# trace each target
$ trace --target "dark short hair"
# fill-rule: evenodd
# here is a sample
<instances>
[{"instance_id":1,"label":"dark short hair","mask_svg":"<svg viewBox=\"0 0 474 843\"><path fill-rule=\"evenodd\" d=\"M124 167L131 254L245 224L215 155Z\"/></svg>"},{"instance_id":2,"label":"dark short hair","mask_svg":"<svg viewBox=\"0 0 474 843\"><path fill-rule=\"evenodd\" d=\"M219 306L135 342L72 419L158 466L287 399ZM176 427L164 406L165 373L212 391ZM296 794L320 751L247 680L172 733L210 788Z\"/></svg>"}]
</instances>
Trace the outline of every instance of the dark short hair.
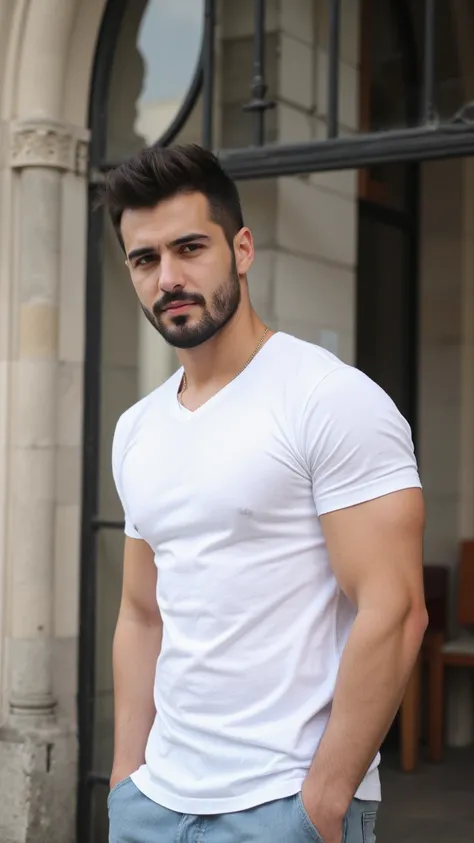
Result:
<instances>
[{"instance_id":1,"label":"dark short hair","mask_svg":"<svg viewBox=\"0 0 474 843\"><path fill-rule=\"evenodd\" d=\"M214 155L196 144L171 147L147 147L107 173L100 202L108 208L112 223L122 247L121 222L125 209L153 208L162 201L181 194L201 193L208 199L211 220L221 226L231 248L236 234L244 225L239 195L235 182L227 175Z\"/></svg>"}]
</instances>

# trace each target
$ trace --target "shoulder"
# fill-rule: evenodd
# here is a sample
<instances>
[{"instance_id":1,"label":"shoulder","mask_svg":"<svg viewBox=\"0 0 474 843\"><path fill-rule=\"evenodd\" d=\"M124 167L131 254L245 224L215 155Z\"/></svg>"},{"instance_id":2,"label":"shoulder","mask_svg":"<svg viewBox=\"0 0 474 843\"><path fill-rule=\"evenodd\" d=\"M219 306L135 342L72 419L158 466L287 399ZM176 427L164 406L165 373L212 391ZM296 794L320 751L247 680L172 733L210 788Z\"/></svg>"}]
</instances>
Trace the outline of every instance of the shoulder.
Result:
<instances>
[{"instance_id":1,"label":"shoulder","mask_svg":"<svg viewBox=\"0 0 474 843\"><path fill-rule=\"evenodd\" d=\"M325 473L333 484L338 475L354 482L358 486L397 489L399 483L418 484L416 460L410 426L389 395L378 385L361 371L351 366L341 366L322 379L309 396L302 414L300 428L303 445L313 469Z\"/></svg>"},{"instance_id":2,"label":"shoulder","mask_svg":"<svg viewBox=\"0 0 474 843\"><path fill-rule=\"evenodd\" d=\"M333 353L317 345L299 339L288 334L282 333L278 335L279 370L284 381L291 385L300 399L297 403L301 409L301 400L305 403L317 403L321 405L335 403L346 407L354 400L363 410L363 402L368 399L371 405L377 404L388 409L396 409L392 400L382 388L360 370L353 366L344 362Z\"/></svg>"},{"instance_id":3,"label":"shoulder","mask_svg":"<svg viewBox=\"0 0 474 843\"><path fill-rule=\"evenodd\" d=\"M308 398L307 407L310 412L318 412L319 416L342 427L347 426L354 430L362 427L367 433L382 423L390 422L410 433L409 425L387 392L359 369L345 364L342 364L325 375L317 384Z\"/></svg>"},{"instance_id":4,"label":"shoulder","mask_svg":"<svg viewBox=\"0 0 474 843\"><path fill-rule=\"evenodd\" d=\"M152 413L159 412L160 408L166 400L170 392L179 381L180 373L173 374L166 382L131 406L120 415L116 424L113 441L113 456L114 462L120 461L123 457L137 427Z\"/></svg>"},{"instance_id":5,"label":"shoulder","mask_svg":"<svg viewBox=\"0 0 474 843\"><path fill-rule=\"evenodd\" d=\"M279 360L279 374L286 393L299 418L309 404L337 402L338 398L342 401L352 393L362 390L381 389L359 370L344 362L333 353L319 346L286 334L280 334L278 346Z\"/></svg>"},{"instance_id":6,"label":"shoulder","mask_svg":"<svg viewBox=\"0 0 474 843\"><path fill-rule=\"evenodd\" d=\"M294 383L304 382L311 390L328 374L346 365L334 354L322 347L281 332L276 335L277 342L276 347L279 357L279 369Z\"/></svg>"}]
</instances>

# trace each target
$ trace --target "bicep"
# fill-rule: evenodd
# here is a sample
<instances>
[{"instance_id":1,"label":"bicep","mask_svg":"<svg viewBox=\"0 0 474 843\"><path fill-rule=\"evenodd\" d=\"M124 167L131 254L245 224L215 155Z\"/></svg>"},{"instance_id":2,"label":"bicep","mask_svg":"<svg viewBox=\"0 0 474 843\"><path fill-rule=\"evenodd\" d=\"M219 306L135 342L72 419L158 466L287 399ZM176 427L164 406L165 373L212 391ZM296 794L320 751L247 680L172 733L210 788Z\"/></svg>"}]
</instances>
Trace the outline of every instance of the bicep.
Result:
<instances>
[{"instance_id":1,"label":"bicep","mask_svg":"<svg viewBox=\"0 0 474 843\"><path fill-rule=\"evenodd\" d=\"M418 487L399 491L350 507L334 511L321 516L321 522L332 568L339 585L346 595L359 609L376 604L383 605L388 601L399 604L401 611L407 605L418 606L423 603L422 551L425 514L422 492Z\"/></svg>"},{"instance_id":2,"label":"bicep","mask_svg":"<svg viewBox=\"0 0 474 843\"><path fill-rule=\"evenodd\" d=\"M157 575L157 569L155 564L153 551L145 541L126 536L124 550L123 575L121 609L121 613L131 617L150 622L160 622L160 616L156 597Z\"/></svg>"}]
</instances>

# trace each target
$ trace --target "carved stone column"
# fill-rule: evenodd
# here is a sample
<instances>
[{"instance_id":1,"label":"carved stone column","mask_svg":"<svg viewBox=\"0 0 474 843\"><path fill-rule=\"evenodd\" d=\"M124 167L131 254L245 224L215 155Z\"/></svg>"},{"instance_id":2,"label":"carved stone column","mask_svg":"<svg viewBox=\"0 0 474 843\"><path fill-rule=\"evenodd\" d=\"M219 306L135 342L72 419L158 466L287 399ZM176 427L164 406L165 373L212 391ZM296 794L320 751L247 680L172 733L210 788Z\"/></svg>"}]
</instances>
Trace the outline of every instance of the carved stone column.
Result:
<instances>
[{"instance_id":1,"label":"carved stone column","mask_svg":"<svg viewBox=\"0 0 474 843\"><path fill-rule=\"evenodd\" d=\"M20 728L41 727L54 722L55 703L52 684L53 587L56 441L59 290L61 215L61 180L63 172L85 173L87 158L87 135L71 127L50 121L25 121L12 127L10 154L11 167L19 171L18 264L17 299L18 303L17 354L13 365L12 396L10 508L8 552L11 561L11 626L9 660L11 668L9 696L10 722Z\"/></svg>"},{"instance_id":2,"label":"carved stone column","mask_svg":"<svg viewBox=\"0 0 474 843\"><path fill-rule=\"evenodd\" d=\"M88 132L58 121L33 119L28 121L24 120L12 125L11 138L11 167L24 169L30 168L51 169L57 172L74 172L81 175L85 175L87 170L88 150Z\"/></svg>"},{"instance_id":3,"label":"carved stone column","mask_svg":"<svg viewBox=\"0 0 474 843\"><path fill-rule=\"evenodd\" d=\"M75 838L74 827L77 744L75 719L57 718L53 681L55 524L56 506L56 468L58 404L58 334L61 266L68 267L67 259L61 259L64 225L68 224L62 212L62 196L67 177L87 174L87 131L45 119L11 124L6 162L13 172L11 209L12 213L9 242L2 242L2 250L10 250L13 299L9 315L12 341L9 368L9 441L6 557L8 561L6 638L8 719L0 726L0 790L4 796L0 813L0 840L4 843L73 843ZM72 236L84 237L85 222Z\"/></svg>"}]
</instances>

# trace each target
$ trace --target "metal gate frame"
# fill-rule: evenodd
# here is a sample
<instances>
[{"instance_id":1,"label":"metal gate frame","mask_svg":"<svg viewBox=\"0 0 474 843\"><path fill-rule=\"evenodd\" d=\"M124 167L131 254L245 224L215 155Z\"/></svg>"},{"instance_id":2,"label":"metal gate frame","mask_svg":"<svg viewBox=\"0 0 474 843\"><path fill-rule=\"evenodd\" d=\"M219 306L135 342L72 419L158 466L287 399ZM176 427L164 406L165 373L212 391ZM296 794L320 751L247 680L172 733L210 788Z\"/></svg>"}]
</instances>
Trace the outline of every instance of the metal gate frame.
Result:
<instances>
[{"instance_id":1,"label":"metal gate frame","mask_svg":"<svg viewBox=\"0 0 474 843\"><path fill-rule=\"evenodd\" d=\"M435 75L435 0L425 0L423 65L418 108L407 128L345 137L338 136L339 98L339 75L341 0L328 0L330 25L329 42L327 138L323 140L296 144L264 144L265 113L274 104L268 100L265 78L265 0L254 0L254 46L251 100L244 108L253 114L254 146L216 151L222 164L235 180L258 179L335 170L363 168L384 162L416 162L474 155L474 102L467 102L447 124L439 122L434 95ZM92 76L89 121L92 132L90 149L89 200L84 389L82 503L78 704L79 736L79 767L77 829L77 843L91 843L92 817L92 790L96 784L108 782L106 775L93 770L93 726L94 722L96 574L97 536L101 529L123 529L123 523L102 520L98 512L98 490L101 321L102 309L101 273L104 230L103 213L93 213L98 187L106 172L118 163L106 161L108 95L114 52L128 0L109 0L103 16ZM162 146L172 143L186 122L201 93L203 98L202 146L213 148L214 82L214 57L216 13L216 0L205 0L205 21L202 51L190 90L172 125L157 143ZM408 21L408 0L390 0L394 11Z\"/></svg>"}]
</instances>

